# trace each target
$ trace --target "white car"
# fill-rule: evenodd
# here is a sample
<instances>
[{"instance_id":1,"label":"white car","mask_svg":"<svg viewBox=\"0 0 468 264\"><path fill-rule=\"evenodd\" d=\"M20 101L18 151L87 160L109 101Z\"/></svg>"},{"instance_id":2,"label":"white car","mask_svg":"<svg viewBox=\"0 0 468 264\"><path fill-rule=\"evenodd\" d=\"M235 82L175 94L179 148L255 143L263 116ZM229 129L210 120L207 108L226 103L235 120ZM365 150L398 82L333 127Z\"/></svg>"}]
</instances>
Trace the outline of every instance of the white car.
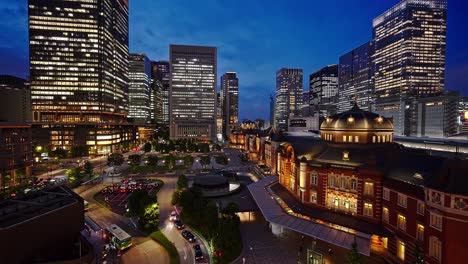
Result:
<instances>
[{"instance_id":1,"label":"white car","mask_svg":"<svg viewBox=\"0 0 468 264\"><path fill-rule=\"evenodd\" d=\"M172 221L174 221L178 219L178 216L176 212L174 211L172 211L170 215L170 216L169 220Z\"/></svg>"}]
</instances>

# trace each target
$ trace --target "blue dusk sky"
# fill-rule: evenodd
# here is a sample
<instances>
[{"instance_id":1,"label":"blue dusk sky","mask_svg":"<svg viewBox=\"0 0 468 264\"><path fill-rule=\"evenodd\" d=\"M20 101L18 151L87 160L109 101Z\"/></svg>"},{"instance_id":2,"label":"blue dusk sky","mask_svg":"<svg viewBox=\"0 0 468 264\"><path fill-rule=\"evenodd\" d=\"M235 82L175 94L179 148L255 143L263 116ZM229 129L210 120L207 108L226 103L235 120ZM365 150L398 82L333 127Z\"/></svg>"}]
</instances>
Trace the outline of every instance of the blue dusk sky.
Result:
<instances>
[{"instance_id":1,"label":"blue dusk sky","mask_svg":"<svg viewBox=\"0 0 468 264\"><path fill-rule=\"evenodd\" d=\"M268 1L240 0L233 1L223 0L172 0L168 1L152 0L130 0L130 52L146 53L151 60L168 60L168 44L182 44L216 46L218 50L218 78L226 71L238 72L240 100L240 119L269 118L269 102L268 95L275 91L275 72L282 67L299 68L304 69L304 86L308 87L308 75L326 65L337 63L339 56L370 40L372 36L372 19L400 1L398 0L328 0L324 1L298 0L294 1L272 0ZM27 0L2 0L0 4L0 74L9 74L25 78L28 74L28 47ZM468 4L466 0L449 0L448 11L446 89L451 90L461 90L464 95L468 94Z\"/></svg>"}]
</instances>

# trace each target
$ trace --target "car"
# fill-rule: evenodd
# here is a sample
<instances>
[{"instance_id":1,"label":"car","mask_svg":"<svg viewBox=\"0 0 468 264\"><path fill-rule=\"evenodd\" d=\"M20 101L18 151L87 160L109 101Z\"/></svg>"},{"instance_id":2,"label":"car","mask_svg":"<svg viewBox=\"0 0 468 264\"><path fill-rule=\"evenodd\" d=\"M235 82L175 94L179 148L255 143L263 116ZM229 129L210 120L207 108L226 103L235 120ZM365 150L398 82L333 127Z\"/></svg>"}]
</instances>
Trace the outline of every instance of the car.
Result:
<instances>
[{"instance_id":1,"label":"car","mask_svg":"<svg viewBox=\"0 0 468 264\"><path fill-rule=\"evenodd\" d=\"M172 221L174 221L178 219L178 215L177 215L176 211L172 211L170 215L170 216L169 220Z\"/></svg>"},{"instance_id":2,"label":"car","mask_svg":"<svg viewBox=\"0 0 468 264\"><path fill-rule=\"evenodd\" d=\"M200 260L204 259L204 257L203 253L199 244L194 245L193 247L195 254L195 260Z\"/></svg>"},{"instance_id":3,"label":"car","mask_svg":"<svg viewBox=\"0 0 468 264\"><path fill-rule=\"evenodd\" d=\"M195 237L190 231L186 230L184 230L183 232L182 230L182 235L187 241L191 242L195 242Z\"/></svg>"},{"instance_id":4,"label":"car","mask_svg":"<svg viewBox=\"0 0 468 264\"><path fill-rule=\"evenodd\" d=\"M183 224L182 220L178 219L174 221L175 226L176 224L177 229L181 230L185 228L184 224Z\"/></svg>"}]
</instances>

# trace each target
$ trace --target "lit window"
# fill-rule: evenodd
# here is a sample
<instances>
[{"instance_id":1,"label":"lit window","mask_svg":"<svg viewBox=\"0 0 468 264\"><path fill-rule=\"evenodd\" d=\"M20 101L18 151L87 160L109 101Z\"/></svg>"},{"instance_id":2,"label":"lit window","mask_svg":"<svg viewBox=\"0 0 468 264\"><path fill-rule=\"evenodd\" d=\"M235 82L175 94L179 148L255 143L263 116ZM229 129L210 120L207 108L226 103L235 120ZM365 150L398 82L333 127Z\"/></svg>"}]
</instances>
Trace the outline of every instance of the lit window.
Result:
<instances>
[{"instance_id":1,"label":"lit window","mask_svg":"<svg viewBox=\"0 0 468 264\"><path fill-rule=\"evenodd\" d=\"M343 142L346 142L347 138L344 134L343 137Z\"/></svg>"},{"instance_id":2,"label":"lit window","mask_svg":"<svg viewBox=\"0 0 468 264\"><path fill-rule=\"evenodd\" d=\"M359 137L357 136L355 136L355 142L358 143L359 141Z\"/></svg>"},{"instance_id":3,"label":"lit window","mask_svg":"<svg viewBox=\"0 0 468 264\"><path fill-rule=\"evenodd\" d=\"M422 241L424 240L424 226L420 224L417 224L416 237L417 240Z\"/></svg>"},{"instance_id":4,"label":"lit window","mask_svg":"<svg viewBox=\"0 0 468 264\"><path fill-rule=\"evenodd\" d=\"M329 178L329 187L334 188L335 186L335 177L332 175L330 175Z\"/></svg>"},{"instance_id":5,"label":"lit window","mask_svg":"<svg viewBox=\"0 0 468 264\"><path fill-rule=\"evenodd\" d=\"M372 142L375 143L376 141L376 137L374 136L372 136Z\"/></svg>"},{"instance_id":6,"label":"lit window","mask_svg":"<svg viewBox=\"0 0 468 264\"><path fill-rule=\"evenodd\" d=\"M405 208L407 207L407 199L406 195L398 194L398 205Z\"/></svg>"},{"instance_id":7,"label":"lit window","mask_svg":"<svg viewBox=\"0 0 468 264\"><path fill-rule=\"evenodd\" d=\"M351 179L351 189L355 191L357 190L357 180L355 179Z\"/></svg>"},{"instance_id":8,"label":"lit window","mask_svg":"<svg viewBox=\"0 0 468 264\"><path fill-rule=\"evenodd\" d=\"M368 202L364 203L364 214L365 216L372 217L373 215L373 207L372 203L366 203Z\"/></svg>"},{"instance_id":9,"label":"lit window","mask_svg":"<svg viewBox=\"0 0 468 264\"><path fill-rule=\"evenodd\" d=\"M348 136L348 142L352 142L352 136L350 136L352 135Z\"/></svg>"},{"instance_id":10,"label":"lit window","mask_svg":"<svg viewBox=\"0 0 468 264\"><path fill-rule=\"evenodd\" d=\"M442 231L442 216L431 212L430 215L430 226L438 230Z\"/></svg>"},{"instance_id":11,"label":"lit window","mask_svg":"<svg viewBox=\"0 0 468 264\"><path fill-rule=\"evenodd\" d=\"M425 206L424 202L420 201L418 201L417 204L417 213L421 215L424 215L425 210Z\"/></svg>"},{"instance_id":12,"label":"lit window","mask_svg":"<svg viewBox=\"0 0 468 264\"><path fill-rule=\"evenodd\" d=\"M441 242L437 237L433 236L432 235L429 239L429 256L433 257L434 258L440 262L441 260L441 251L442 247Z\"/></svg>"},{"instance_id":13,"label":"lit window","mask_svg":"<svg viewBox=\"0 0 468 264\"><path fill-rule=\"evenodd\" d=\"M400 214L398 214L397 223L397 227L400 229L404 231L406 231L406 217Z\"/></svg>"},{"instance_id":14,"label":"lit window","mask_svg":"<svg viewBox=\"0 0 468 264\"><path fill-rule=\"evenodd\" d=\"M373 195L374 184L371 182L365 182L364 187L364 194L367 195Z\"/></svg>"},{"instance_id":15,"label":"lit window","mask_svg":"<svg viewBox=\"0 0 468 264\"><path fill-rule=\"evenodd\" d=\"M398 258L402 260L403 262L405 259L405 243L403 241L399 240L397 242L397 254Z\"/></svg>"},{"instance_id":16,"label":"lit window","mask_svg":"<svg viewBox=\"0 0 468 264\"><path fill-rule=\"evenodd\" d=\"M312 185L317 185L317 172L313 171L312 173L311 171L311 176L310 181Z\"/></svg>"},{"instance_id":17,"label":"lit window","mask_svg":"<svg viewBox=\"0 0 468 264\"><path fill-rule=\"evenodd\" d=\"M311 191L310 196L310 202L313 203L317 203L317 192L315 191Z\"/></svg>"},{"instance_id":18,"label":"lit window","mask_svg":"<svg viewBox=\"0 0 468 264\"><path fill-rule=\"evenodd\" d=\"M348 161L349 159L349 152L347 151L343 151L342 155L343 153L343 158L341 158L345 161Z\"/></svg>"},{"instance_id":19,"label":"lit window","mask_svg":"<svg viewBox=\"0 0 468 264\"><path fill-rule=\"evenodd\" d=\"M388 223L389 223L389 209L385 207L383 207L383 214L382 218L383 222Z\"/></svg>"},{"instance_id":20,"label":"lit window","mask_svg":"<svg viewBox=\"0 0 468 264\"><path fill-rule=\"evenodd\" d=\"M383 188L383 199L389 201L390 199L390 190L386 188Z\"/></svg>"}]
</instances>

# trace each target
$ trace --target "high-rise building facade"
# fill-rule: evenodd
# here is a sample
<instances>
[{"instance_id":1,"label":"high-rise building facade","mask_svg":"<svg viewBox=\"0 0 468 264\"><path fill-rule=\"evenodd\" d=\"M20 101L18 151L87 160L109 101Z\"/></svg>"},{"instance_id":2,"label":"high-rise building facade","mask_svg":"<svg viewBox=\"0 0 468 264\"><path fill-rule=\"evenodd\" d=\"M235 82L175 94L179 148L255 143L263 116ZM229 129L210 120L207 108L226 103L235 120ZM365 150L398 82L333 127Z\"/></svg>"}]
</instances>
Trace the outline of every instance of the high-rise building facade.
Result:
<instances>
[{"instance_id":1,"label":"high-rise building facade","mask_svg":"<svg viewBox=\"0 0 468 264\"><path fill-rule=\"evenodd\" d=\"M273 94L270 95L269 110L269 118L270 126L273 127L275 126L275 95Z\"/></svg>"},{"instance_id":2,"label":"high-rise building facade","mask_svg":"<svg viewBox=\"0 0 468 264\"><path fill-rule=\"evenodd\" d=\"M158 105L161 104L161 113L162 117L160 119L162 123L169 124L169 100L170 78L170 63L167 61L152 61L152 77L154 81L153 84L157 87L154 87L156 92L156 88L159 88L161 96L162 102L155 101L155 105L156 109L155 111L160 111L157 109L160 109Z\"/></svg>"},{"instance_id":3,"label":"high-rise building facade","mask_svg":"<svg viewBox=\"0 0 468 264\"><path fill-rule=\"evenodd\" d=\"M334 64L325 67L309 75L309 85L311 105L313 109L314 113L318 113L320 117L327 116L331 116L337 112L338 98L338 66Z\"/></svg>"},{"instance_id":4,"label":"high-rise building facade","mask_svg":"<svg viewBox=\"0 0 468 264\"><path fill-rule=\"evenodd\" d=\"M350 110L356 102L361 109L368 111L372 111L373 109L374 87L371 63L371 58L373 46L373 42L368 42L343 55L339 58L338 73L338 112L344 112Z\"/></svg>"},{"instance_id":5,"label":"high-rise building facade","mask_svg":"<svg viewBox=\"0 0 468 264\"><path fill-rule=\"evenodd\" d=\"M144 124L150 122L152 109L151 108L151 98L154 100L154 94L151 96L152 92L151 81L151 62L145 54L130 54L129 59L129 99L129 111L128 118L132 120L135 124Z\"/></svg>"},{"instance_id":6,"label":"high-rise building facade","mask_svg":"<svg viewBox=\"0 0 468 264\"><path fill-rule=\"evenodd\" d=\"M29 13L30 63L32 106L34 122L108 122L124 120L128 113L128 10L127 1L119 0L102 0L91 2L87 0L67 1L54 0L50 1L36 0L29 0Z\"/></svg>"},{"instance_id":7,"label":"high-rise building facade","mask_svg":"<svg viewBox=\"0 0 468 264\"><path fill-rule=\"evenodd\" d=\"M237 74L234 72L227 72L221 76L221 89L222 93L221 104L221 113L218 113L218 115L222 115L223 129L223 133L229 137L231 131L237 127L239 122L239 96L238 92L239 90Z\"/></svg>"},{"instance_id":8,"label":"high-rise building facade","mask_svg":"<svg viewBox=\"0 0 468 264\"><path fill-rule=\"evenodd\" d=\"M276 72L276 92L275 115L275 127L283 129L287 129L288 125L289 115L300 116L302 109L303 78L303 69L293 69L283 68Z\"/></svg>"},{"instance_id":9,"label":"high-rise building facade","mask_svg":"<svg viewBox=\"0 0 468 264\"><path fill-rule=\"evenodd\" d=\"M170 56L171 70L169 102L170 114L170 139L192 138L207 141L216 139L216 95L217 65L217 47L194 46L178 45L170 45Z\"/></svg>"},{"instance_id":10,"label":"high-rise building facade","mask_svg":"<svg viewBox=\"0 0 468 264\"><path fill-rule=\"evenodd\" d=\"M81 0L69 1L53 0L49 1L37 0L29 0L29 45L32 111L35 124L47 135L48 140L42 143L67 149L78 144L84 144L97 153L107 153L114 150L127 136L126 128L122 127L128 114L128 0ZM79 129L78 126L89 126L85 129ZM76 133L76 129L83 131Z\"/></svg>"},{"instance_id":11,"label":"high-rise building facade","mask_svg":"<svg viewBox=\"0 0 468 264\"><path fill-rule=\"evenodd\" d=\"M373 20L374 53L372 57L372 68L375 84L375 111L381 115L394 117L395 134L408 134L408 127L405 128L405 108L409 99L440 94L444 89L446 37L447 0L403 0Z\"/></svg>"},{"instance_id":12,"label":"high-rise building facade","mask_svg":"<svg viewBox=\"0 0 468 264\"><path fill-rule=\"evenodd\" d=\"M26 80L24 79L9 75L0 75L0 122L31 122L31 97L30 90L28 85L26 85Z\"/></svg>"}]
</instances>

